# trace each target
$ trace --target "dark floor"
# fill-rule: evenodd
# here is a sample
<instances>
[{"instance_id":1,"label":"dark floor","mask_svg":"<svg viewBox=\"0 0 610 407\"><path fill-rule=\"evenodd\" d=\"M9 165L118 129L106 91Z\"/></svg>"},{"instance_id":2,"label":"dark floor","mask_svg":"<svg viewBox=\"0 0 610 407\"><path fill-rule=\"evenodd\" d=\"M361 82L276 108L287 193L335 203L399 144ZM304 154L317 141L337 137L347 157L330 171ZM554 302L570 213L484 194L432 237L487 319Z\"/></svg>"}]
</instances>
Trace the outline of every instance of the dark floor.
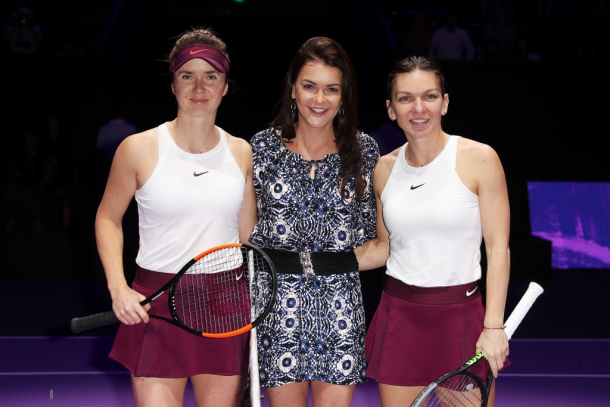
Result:
<instances>
[{"instance_id":1,"label":"dark floor","mask_svg":"<svg viewBox=\"0 0 610 407\"><path fill-rule=\"evenodd\" d=\"M124 368L107 357L113 338L109 336L90 337L0 337L0 347L4 355L0 369L0 406L22 407L49 406L75 407L79 406L102 407L134 406L129 377ZM610 340L539 340L513 339L511 343L511 366L498 380L496 406L501 407L575 407L579 406L600 407L610 405ZM374 382L357 385L352 407L370 407L379 406L377 388ZM189 387L184 406L193 406L192 391ZM263 400L263 406L269 405Z\"/></svg>"}]
</instances>

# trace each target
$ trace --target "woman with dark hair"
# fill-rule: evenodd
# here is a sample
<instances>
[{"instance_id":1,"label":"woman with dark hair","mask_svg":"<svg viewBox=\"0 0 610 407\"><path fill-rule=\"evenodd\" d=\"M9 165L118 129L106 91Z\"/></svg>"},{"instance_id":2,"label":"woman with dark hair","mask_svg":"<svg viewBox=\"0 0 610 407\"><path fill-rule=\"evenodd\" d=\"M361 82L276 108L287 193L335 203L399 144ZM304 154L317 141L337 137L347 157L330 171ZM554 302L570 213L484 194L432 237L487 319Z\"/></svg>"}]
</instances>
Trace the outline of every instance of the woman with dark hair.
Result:
<instances>
[{"instance_id":1,"label":"woman with dark hair","mask_svg":"<svg viewBox=\"0 0 610 407\"><path fill-rule=\"evenodd\" d=\"M251 141L254 158L254 184L257 200L259 220L249 240L259 246L270 256L278 270L279 291L274 311L258 329L260 378L273 406L307 406L308 387L311 382L314 406L350 405L355 385L364 380L365 363L364 358L365 323L358 267L353 250L375 235L375 206L372 185L373 170L379 156L377 145L371 137L358 132L357 91L354 70L343 48L331 38L315 37L304 43L294 57L286 76L280 111L270 128L255 135Z\"/></svg>"},{"instance_id":2,"label":"woman with dark hair","mask_svg":"<svg viewBox=\"0 0 610 407\"><path fill-rule=\"evenodd\" d=\"M215 125L217 109L228 89L229 63L225 44L210 29L192 29L178 39L169 57L171 88L178 106L176 119L144 132L129 136L120 144L114 157L104 195L98 210L95 225L98 250L106 275L115 313L121 323L110 356L125 366L131 374L136 406L182 406L187 379L191 378L197 406L238 406L241 397L247 365L248 335L219 339L199 337L165 322L149 318L147 311L170 318L166 293L143 307L139 303L171 279L184 262L206 249L222 244L247 240L256 220L255 198L252 181L252 152L247 142L230 135ZM125 278L122 258L123 236L121 224L124 213L134 195L138 205L140 246L136 261L138 267L134 283L129 287Z\"/></svg>"},{"instance_id":3,"label":"woman with dark hair","mask_svg":"<svg viewBox=\"0 0 610 407\"><path fill-rule=\"evenodd\" d=\"M444 78L435 62L425 57L410 57L397 62L389 75L387 109L390 119L396 121L405 134L407 143L380 159L375 169L374 188L377 205L377 238L369 241L357 250L360 269L369 269L386 265L386 278L381 300L370 326L366 341L367 377L377 380L382 406L410 405L423 388L442 375L463 365L473 355L482 351L489 365L480 364L479 376L484 378L491 367L494 377L507 364L508 340L503 330L505 304L509 277L509 204L504 172L497 154L490 146L468 139L449 135L442 130L442 119L448 112L449 96L445 91ZM484 239L487 260L486 303L484 309L478 288L481 276L481 240Z\"/></svg>"}]
</instances>

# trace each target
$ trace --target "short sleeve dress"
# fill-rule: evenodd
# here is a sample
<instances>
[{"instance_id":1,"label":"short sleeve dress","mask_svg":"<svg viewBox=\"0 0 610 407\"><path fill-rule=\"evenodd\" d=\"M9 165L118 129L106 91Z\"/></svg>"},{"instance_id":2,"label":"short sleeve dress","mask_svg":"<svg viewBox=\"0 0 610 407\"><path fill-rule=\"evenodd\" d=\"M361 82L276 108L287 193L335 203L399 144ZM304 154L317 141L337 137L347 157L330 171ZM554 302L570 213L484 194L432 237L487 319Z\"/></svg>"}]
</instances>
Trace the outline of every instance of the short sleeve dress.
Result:
<instances>
[{"instance_id":1,"label":"short sleeve dress","mask_svg":"<svg viewBox=\"0 0 610 407\"><path fill-rule=\"evenodd\" d=\"M340 196L338 174L340 163L339 154L330 154L319 160L303 160L300 155L289 150L281 140L279 129L268 129L258 133L251 139L254 161L254 182L259 220L250 237L250 242L263 248L297 252L350 252L375 236L376 210L372 184L374 167L379 158L377 143L367 135L358 133L358 141L362 151L365 192L362 199L356 201L353 177ZM290 383L317 380L340 385L348 385L365 381L365 363L364 356L365 334L365 318L358 270L330 275L317 275L313 274L278 274L278 295L274 310L257 330L261 387L273 387ZM312 165L315 170L312 179L311 174Z\"/></svg>"}]
</instances>

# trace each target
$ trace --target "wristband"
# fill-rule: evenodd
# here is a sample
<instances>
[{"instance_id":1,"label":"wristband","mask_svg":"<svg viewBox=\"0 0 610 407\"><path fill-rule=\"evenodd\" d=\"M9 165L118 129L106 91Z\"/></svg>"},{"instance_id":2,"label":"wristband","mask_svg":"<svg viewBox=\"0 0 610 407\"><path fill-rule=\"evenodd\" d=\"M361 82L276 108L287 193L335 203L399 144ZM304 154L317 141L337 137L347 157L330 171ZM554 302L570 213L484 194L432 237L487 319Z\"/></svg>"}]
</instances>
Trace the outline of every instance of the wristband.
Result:
<instances>
[{"instance_id":1,"label":"wristband","mask_svg":"<svg viewBox=\"0 0 610 407\"><path fill-rule=\"evenodd\" d=\"M487 327L483 326L484 329L499 329L504 330L505 328L505 326L499 327Z\"/></svg>"}]
</instances>

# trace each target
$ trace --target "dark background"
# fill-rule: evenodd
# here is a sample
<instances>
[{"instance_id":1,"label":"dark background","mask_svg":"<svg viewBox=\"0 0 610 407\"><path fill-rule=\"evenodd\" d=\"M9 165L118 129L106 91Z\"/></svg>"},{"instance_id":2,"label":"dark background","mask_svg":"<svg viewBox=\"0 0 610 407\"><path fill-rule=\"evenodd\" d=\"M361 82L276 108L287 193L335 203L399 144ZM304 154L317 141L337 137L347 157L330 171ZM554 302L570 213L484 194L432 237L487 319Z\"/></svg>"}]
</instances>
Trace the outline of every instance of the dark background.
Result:
<instances>
[{"instance_id":1,"label":"dark background","mask_svg":"<svg viewBox=\"0 0 610 407\"><path fill-rule=\"evenodd\" d=\"M445 131L489 144L498 152L505 169L511 203L512 271L507 316L531 279L539 282L546 290L515 336L531 338L610 338L610 326L603 324L610 302L606 292L610 282L609 270L553 270L550 264L550 243L530 236L526 181L608 181L606 114L608 108L610 55L607 44L610 19L607 1L536 0L492 1L280 0L149 1L1 1L0 22L3 34L13 22L11 15L22 4L32 11L45 40L35 53L14 53L5 42L0 57L4 162L0 180L3 190L10 184L9 161L22 150L24 133L33 132L39 136L41 149L48 147L48 124L53 118L59 125L59 148L53 191L45 201L44 229L34 232L26 218L10 231L4 227L7 216L2 216L0 282L3 312L0 336L69 335L69 318L109 309L110 299L95 246L93 223L108 171L95 145L98 128L110 119L112 100L122 98L127 109L126 119L142 132L176 116L176 105L168 84L166 57L178 35L194 26L211 26L228 45L231 62L231 90L220 107L216 123L233 135L247 139L273 119L285 72L296 49L311 36L329 36L339 41L347 50L358 73L361 127L366 133L389 121L385 111L385 82L392 63L411 52L405 44L414 14L423 11L427 29L438 28L450 10L457 10L461 26L470 33L476 50L474 60L442 61L451 103L444 125ZM500 53L489 55L486 29L494 20L496 4L501 4L514 36L507 40ZM137 214L132 204L125 218L125 268L129 279L133 277L137 247ZM361 275L369 321L376 306L384 273L379 270ZM516 47L519 38L525 40L537 60L519 58ZM116 326L83 333L90 335L113 334Z\"/></svg>"}]
</instances>

